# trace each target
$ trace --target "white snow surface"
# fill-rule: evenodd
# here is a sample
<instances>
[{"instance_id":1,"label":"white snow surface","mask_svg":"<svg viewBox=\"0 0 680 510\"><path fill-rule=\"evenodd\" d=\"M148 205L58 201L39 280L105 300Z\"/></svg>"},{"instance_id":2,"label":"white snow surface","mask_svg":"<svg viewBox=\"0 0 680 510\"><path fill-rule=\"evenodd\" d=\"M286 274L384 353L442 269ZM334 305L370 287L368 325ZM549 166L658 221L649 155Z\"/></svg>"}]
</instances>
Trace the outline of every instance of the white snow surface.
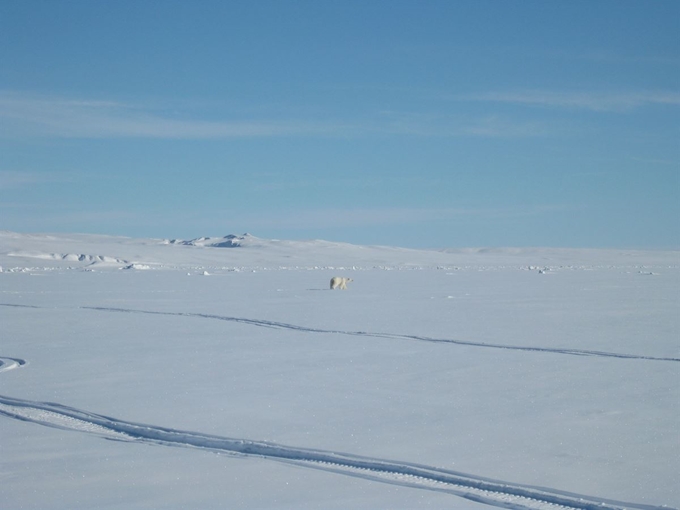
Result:
<instances>
[{"instance_id":1,"label":"white snow surface","mask_svg":"<svg viewBox=\"0 0 680 510\"><path fill-rule=\"evenodd\" d=\"M0 509L224 509L331 509L636 508L680 508L680 252L664 251L544 249L465 249L429 251L314 241L277 241L245 235L187 240L136 239L88 235L32 235L1 231L0 236ZM348 290L328 290L332 276L352 277Z\"/></svg>"}]
</instances>

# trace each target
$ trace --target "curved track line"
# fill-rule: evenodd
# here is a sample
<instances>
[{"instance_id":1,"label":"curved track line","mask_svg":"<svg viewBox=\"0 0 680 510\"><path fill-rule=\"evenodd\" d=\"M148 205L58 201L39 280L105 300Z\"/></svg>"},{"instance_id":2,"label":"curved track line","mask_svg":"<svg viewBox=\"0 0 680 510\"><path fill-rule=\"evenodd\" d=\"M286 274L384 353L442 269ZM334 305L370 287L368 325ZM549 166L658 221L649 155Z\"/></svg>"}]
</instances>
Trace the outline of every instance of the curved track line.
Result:
<instances>
[{"instance_id":1,"label":"curved track line","mask_svg":"<svg viewBox=\"0 0 680 510\"><path fill-rule=\"evenodd\" d=\"M339 334L343 335L412 340L487 348L535 352L580 356L590 356L625 359L633 359L651 361L661 361L680 362L680 358L647 356L603 351L551 348L546 347L524 346L497 344L450 339L444 339L413 335L407 335L358 331L350 331L314 328L279 322L199 313L173 312L166 312L106 307L80 307L84 309L109 312L132 313L189 317L219 320L248 324L253 326L277 329L286 329L304 332L317 333Z\"/></svg>"},{"instance_id":2,"label":"curved track line","mask_svg":"<svg viewBox=\"0 0 680 510\"><path fill-rule=\"evenodd\" d=\"M0 415L46 426L92 434L111 440L196 449L263 458L387 483L422 489L445 492L485 504L512 509L546 510L555 508L589 510L649 510L662 508L621 502L542 488L509 483L423 465L359 456L337 452L299 448L267 442L231 438L129 422L53 403L37 402L0 396Z\"/></svg>"},{"instance_id":3,"label":"curved track line","mask_svg":"<svg viewBox=\"0 0 680 510\"><path fill-rule=\"evenodd\" d=\"M0 372L8 371L14 369L21 367L27 363L25 360L17 358L0 357Z\"/></svg>"}]
</instances>

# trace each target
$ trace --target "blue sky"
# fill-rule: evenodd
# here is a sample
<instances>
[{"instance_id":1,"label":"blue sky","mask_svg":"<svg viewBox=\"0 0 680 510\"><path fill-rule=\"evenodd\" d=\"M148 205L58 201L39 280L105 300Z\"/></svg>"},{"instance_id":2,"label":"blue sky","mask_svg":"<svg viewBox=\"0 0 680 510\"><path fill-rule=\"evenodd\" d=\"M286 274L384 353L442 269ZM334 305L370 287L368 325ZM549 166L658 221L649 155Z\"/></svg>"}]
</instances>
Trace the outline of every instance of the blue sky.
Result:
<instances>
[{"instance_id":1,"label":"blue sky","mask_svg":"<svg viewBox=\"0 0 680 510\"><path fill-rule=\"evenodd\" d=\"M414 247L525 246L680 248L680 2L672 1L350 1L65 1L7 0L0 2L0 229L24 232L80 232L146 237L188 238L246 232L269 238L329 240Z\"/></svg>"}]
</instances>

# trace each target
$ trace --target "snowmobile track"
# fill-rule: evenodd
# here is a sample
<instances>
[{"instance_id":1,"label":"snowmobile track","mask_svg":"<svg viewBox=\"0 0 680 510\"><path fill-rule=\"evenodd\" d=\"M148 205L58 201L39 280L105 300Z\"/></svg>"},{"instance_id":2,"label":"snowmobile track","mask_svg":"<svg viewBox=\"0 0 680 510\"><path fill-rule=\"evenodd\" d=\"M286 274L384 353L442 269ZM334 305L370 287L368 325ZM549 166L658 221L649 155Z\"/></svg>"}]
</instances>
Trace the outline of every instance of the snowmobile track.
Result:
<instances>
[{"instance_id":1,"label":"snowmobile track","mask_svg":"<svg viewBox=\"0 0 680 510\"><path fill-rule=\"evenodd\" d=\"M92 413L55 403L33 401L13 398L0 395L0 415L25 422L66 430L90 434L110 440L121 442L196 449L224 454L259 458L381 482L424 490L443 492L492 506L512 509L545 510L551 509L612 510L676 510L666 506L662 507L623 502L566 492L548 488L527 486L419 464L359 456L338 452L309 449L247 439L239 439L136 423ZM421 336L314 328L273 321L197 313L170 312L104 307L80 307L93 311L173 316L228 321L260 327L318 333L420 341L467 346L585 356L656 361L680 361L680 359L624 354L609 352L518 346L482 343L449 339L440 339ZM0 373L25 366L28 361L18 358L0 357ZM1 302L0 306L17 306Z\"/></svg>"},{"instance_id":2,"label":"snowmobile track","mask_svg":"<svg viewBox=\"0 0 680 510\"><path fill-rule=\"evenodd\" d=\"M621 502L538 487L526 486L418 464L366 457L330 451L308 449L245 439L238 439L129 422L53 403L16 399L0 395L0 415L35 424L96 435L114 441L152 445L189 448L225 454L262 458L401 486L449 493L464 498L493 506L514 509L543 510L560 508L568 510L670 510L669 507L657 507Z\"/></svg>"},{"instance_id":3,"label":"snowmobile track","mask_svg":"<svg viewBox=\"0 0 680 510\"><path fill-rule=\"evenodd\" d=\"M2 372L18 368L26 364L25 360L17 358L0 357L0 372Z\"/></svg>"},{"instance_id":4,"label":"snowmobile track","mask_svg":"<svg viewBox=\"0 0 680 510\"><path fill-rule=\"evenodd\" d=\"M338 334L342 335L409 340L486 348L581 356L586 356L653 361L680 362L680 358L650 356L591 350L567 349L532 346L524 346L497 344L451 339L434 338L424 336L371 332L338 330L306 327L292 324L272 321L210 314L178 312L166 312L132 309L105 307L80 307L85 309L98 311L162 315L201 318L248 324L253 326L277 329L285 329L311 333Z\"/></svg>"},{"instance_id":5,"label":"snowmobile track","mask_svg":"<svg viewBox=\"0 0 680 510\"><path fill-rule=\"evenodd\" d=\"M107 312L159 315L198 318L216 320L246 324L258 327L293 330L308 333L336 334L340 335L407 340L485 348L566 355L599 357L651 361L680 362L680 358L651 356L603 351L532 346L525 346L505 344L497 344L455 339L436 338L424 336L360 331L355 331L315 328L292 324L267 320L199 313L179 312L168 312L110 307L96 307L84 306L80 309ZM15 307L22 307L26 305L20 305L0 303L0 306ZM36 306L29 306L33 308L41 308Z\"/></svg>"}]
</instances>

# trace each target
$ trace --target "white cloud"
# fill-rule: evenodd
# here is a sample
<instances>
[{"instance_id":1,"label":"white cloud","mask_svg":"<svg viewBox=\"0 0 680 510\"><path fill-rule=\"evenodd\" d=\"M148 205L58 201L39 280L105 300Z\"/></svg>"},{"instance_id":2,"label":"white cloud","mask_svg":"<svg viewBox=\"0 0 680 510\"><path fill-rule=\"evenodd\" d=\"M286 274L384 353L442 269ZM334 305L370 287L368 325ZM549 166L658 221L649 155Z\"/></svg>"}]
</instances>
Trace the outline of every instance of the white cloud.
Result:
<instances>
[{"instance_id":1,"label":"white cloud","mask_svg":"<svg viewBox=\"0 0 680 510\"><path fill-rule=\"evenodd\" d=\"M370 135L383 135L437 137L481 136L486 137L528 137L544 135L548 130L539 123L497 117L476 118L417 112L377 112L373 115L362 115L352 119L337 119L327 116L322 120L309 119L205 120L166 114L153 109L120 102L83 100L0 91L0 137L42 137L99 139L114 138L198 139L219 139L291 136L323 136L364 137Z\"/></svg>"},{"instance_id":2,"label":"white cloud","mask_svg":"<svg viewBox=\"0 0 680 510\"><path fill-rule=\"evenodd\" d=\"M340 125L299 120L253 120L215 121L173 118L155 113L143 108L119 102L74 100L61 98L32 96L18 93L0 91L0 119L4 120L6 135L24 134L70 138L127 138L202 139L217 139L247 137L265 137L310 134L324 134L338 132L346 128Z\"/></svg>"},{"instance_id":3,"label":"white cloud","mask_svg":"<svg viewBox=\"0 0 680 510\"><path fill-rule=\"evenodd\" d=\"M389 111L382 112L383 122L380 127L376 126L375 130L395 134L402 134L429 137L452 137L471 136L497 138L502 137L515 138L543 136L555 130L554 126L549 126L544 122L514 119L506 116L490 115L479 117L474 117L467 115L457 115L429 114Z\"/></svg>"},{"instance_id":4,"label":"white cloud","mask_svg":"<svg viewBox=\"0 0 680 510\"><path fill-rule=\"evenodd\" d=\"M491 92L459 96L452 98L458 100L520 104L532 106L581 109L602 112L624 112L645 106L654 105L667 105L676 106L680 105L680 93L668 91L655 91L619 93L569 92L559 92L551 91L531 90L529 91L499 92Z\"/></svg>"},{"instance_id":5,"label":"white cloud","mask_svg":"<svg viewBox=\"0 0 680 510\"><path fill-rule=\"evenodd\" d=\"M7 170L0 170L0 191L38 185L55 183L60 182L68 182L73 180L73 175L68 173L46 172L34 172Z\"/></svg>"}]
</instances>

